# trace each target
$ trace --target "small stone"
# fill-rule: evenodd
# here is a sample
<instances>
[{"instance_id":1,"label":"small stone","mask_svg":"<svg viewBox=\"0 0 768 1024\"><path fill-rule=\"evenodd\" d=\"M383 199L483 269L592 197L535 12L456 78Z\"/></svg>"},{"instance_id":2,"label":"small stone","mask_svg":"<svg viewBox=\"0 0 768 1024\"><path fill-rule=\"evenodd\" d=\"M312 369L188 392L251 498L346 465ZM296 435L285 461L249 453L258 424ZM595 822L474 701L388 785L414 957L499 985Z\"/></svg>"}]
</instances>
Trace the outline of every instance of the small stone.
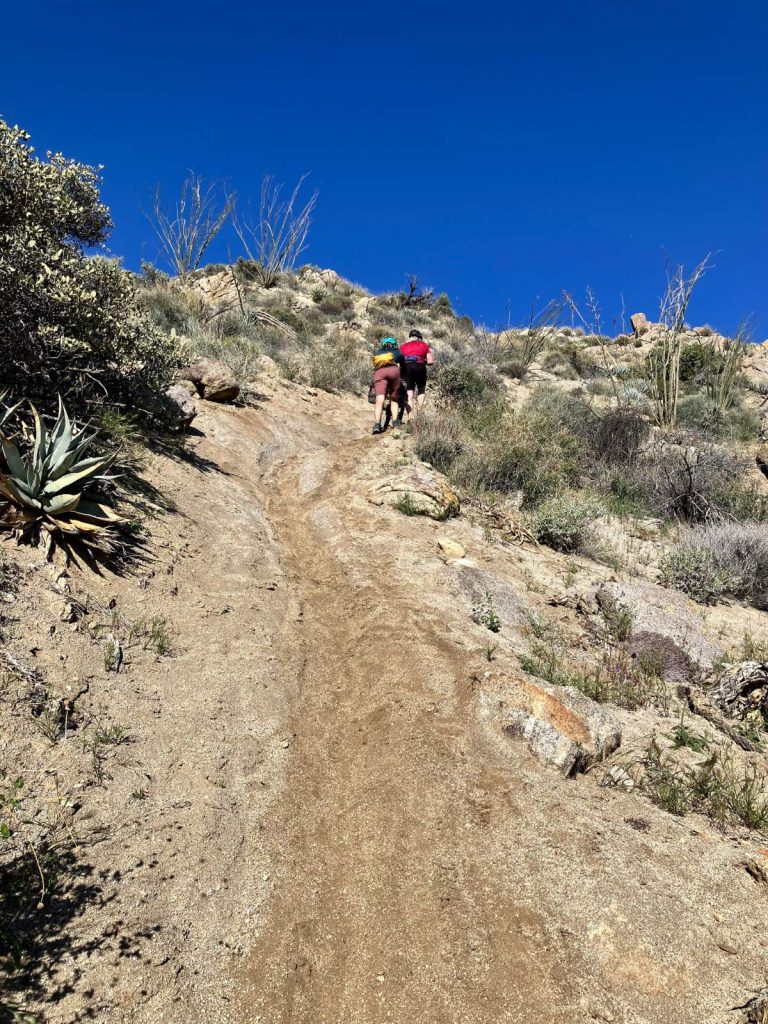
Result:
<instances>
[{"instance_id":1,"label":"small stone","mask_svg":"<svg viewBox=\"0 0 768 1024\"><path fill-rule=\"evenodd\" d=\"M465 549L457 542L445 537L438 537L437 544L442 553L449 558L455 558L460 559L465 557L466 553Z\"/></svg>"}]
</instances>

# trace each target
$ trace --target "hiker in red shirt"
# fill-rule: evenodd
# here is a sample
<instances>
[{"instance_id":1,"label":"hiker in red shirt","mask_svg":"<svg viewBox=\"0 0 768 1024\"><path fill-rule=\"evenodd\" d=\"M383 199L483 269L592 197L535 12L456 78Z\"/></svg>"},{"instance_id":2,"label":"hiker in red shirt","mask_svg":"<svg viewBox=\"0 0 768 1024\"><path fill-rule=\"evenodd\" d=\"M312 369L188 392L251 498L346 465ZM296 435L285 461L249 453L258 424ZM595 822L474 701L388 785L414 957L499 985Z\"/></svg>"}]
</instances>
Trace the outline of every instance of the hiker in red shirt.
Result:
<instances>
[{"instance_id":1,"label":"hiker in red shirt","mask_svg":"<svg viewBox=\"0 0 768 1024\"><path fill-rule=\"evenodd\" d=\"M429 345L424 340L420 331L412 328L407 342L400 346L400 350L405 360L407 394L408 398L408 404L414 412L425 403L425 394L427 379L427 366L433 366L434 358Z\"/></svg>"}]
</instances>

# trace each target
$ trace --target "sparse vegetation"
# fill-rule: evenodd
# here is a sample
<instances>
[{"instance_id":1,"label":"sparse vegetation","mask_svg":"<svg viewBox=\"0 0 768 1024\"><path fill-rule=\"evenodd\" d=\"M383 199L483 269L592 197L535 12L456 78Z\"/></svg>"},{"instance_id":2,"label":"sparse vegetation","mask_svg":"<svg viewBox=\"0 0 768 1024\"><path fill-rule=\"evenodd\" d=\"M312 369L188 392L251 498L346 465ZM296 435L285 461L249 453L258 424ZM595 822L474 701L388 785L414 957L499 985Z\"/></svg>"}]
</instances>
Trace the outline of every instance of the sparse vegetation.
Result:
<instances>
[{"instance_id":1,"label":"sparse vegetation","mask_svg":"<svg viewBox=\"0 0 768 1024\"><path fill-rule=\"evenodd\" d=\"M755 764L749 763L737 768L731 756L720 747L711 750L703 761L693 765L680 762L660 746L658 740L654 737L636 769L641 789L646 792L652 801L670 813L681 817L694 809L706 815L722 826L741 824L752 830L763 831L768 827L768 779ZM690 734L686 734L687 743L676 743L677 750L681 746L690 746Z\"/></svg>"},{"instance_id":2,"label":"sparse vegetation","mask_svg":"<svg viewBox=\"0 0 768 1024\"><path fill-rule=\"evenodd\" d=\"M534 534L539 541L557 550L570 553L580 550L590 525L603 511L601 505L591 496L575 492L556 495L542 501L531 515L531 526Z\"/></svg>"}]
</instances>

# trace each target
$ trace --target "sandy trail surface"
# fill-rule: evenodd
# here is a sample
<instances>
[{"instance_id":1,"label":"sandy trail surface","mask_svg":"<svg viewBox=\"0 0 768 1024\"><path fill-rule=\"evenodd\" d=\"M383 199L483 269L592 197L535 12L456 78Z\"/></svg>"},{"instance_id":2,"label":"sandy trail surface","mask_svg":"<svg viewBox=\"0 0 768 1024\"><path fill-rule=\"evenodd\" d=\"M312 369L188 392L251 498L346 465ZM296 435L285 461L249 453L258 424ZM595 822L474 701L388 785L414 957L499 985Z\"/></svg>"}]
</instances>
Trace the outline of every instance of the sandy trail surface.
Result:
<instances>
[{"instance_id":1,"label":"sandy trail surface","mask_svg":"<svg viewBox=\"0 0 768 1024\"><path fill-rule=\"evenodd\" d=\"M401 440L368 437L366 411L353 399L326 398L275 382L258 409L203 408L190 462L158 460L154 469L179 511L153 528L158 559L144 587L107 580L91 584L105 601L117 587L128 612L168 612L176 627L176 657L137 664L111 696L124 702L137 738L130 769L116 775L102 808L130 807L90 856L119 874L119 885L104 884L104 914L87 909L81 914L82 949L57 967L60 996L48 1019L56 1024L85 1019L142 1024L477 1024L612 1021L633 1024L733 1024L733 1008L765 981L766 891L742 866L760 844L721 835L695 819L675 820L638 795L600 788L590 776L566 780L489 725L478 707L477 687L484 668L481 628L472 624L453 567L439 558L435 538L447 533L526 594L515 553L483 545L482 531L463 522L437 523L374 505L365 498L370 484L411 457ZM146 774L149 797L137 807L129 798L139 772Z\"/></svg>"}]
</instances>

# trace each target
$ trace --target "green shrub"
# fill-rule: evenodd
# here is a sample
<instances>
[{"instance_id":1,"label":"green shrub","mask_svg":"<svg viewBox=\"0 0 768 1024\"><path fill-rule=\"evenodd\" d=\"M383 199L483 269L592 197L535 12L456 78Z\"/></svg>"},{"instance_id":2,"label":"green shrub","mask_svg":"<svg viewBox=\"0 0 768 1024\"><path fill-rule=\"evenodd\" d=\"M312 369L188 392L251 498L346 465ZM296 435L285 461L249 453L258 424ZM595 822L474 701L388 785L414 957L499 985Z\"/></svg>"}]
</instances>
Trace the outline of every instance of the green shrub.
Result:
<instances>
[{"instance_id":1,"label":"green shrub","mask_svg":"<svg viewBox=\"0 0 768 1024\"><path fill-rule=\"evenodd\" d=\"M340 319L354 311L354 304L351 298L334 292L330 292L317 302L317 306L320 311L328 316L335 317Z\"/></svg>"},{"instance_id":2,"label":"green shrub","mask_svg":"<svg viewBox=\"0 0 768 1024\"><path fill-rule=\"evenodd\" d=\"M437 369L433 377L433 385L439 396L448 401L465 404L476 402L483 398L488 391L498 391L498 386L491 371L482 372L479 368L462 362L450 362L444 364Z\"/></svg>"},{"instance_id":3,"label":"green shrub","mask_svg":"<svg viewBox=\"0 0 768 1024\"><path fill-rule=\"evenodd\" d=\"M55 154L44 161L34 156L27 134L0 119L0 357L4 385L42 403L61 392L74 412L92 411L95 404L123 402L143 409L149 393L164 389L170 382L176 359L175 347L137 307L134 279L113 261L87 255L88 251L105 243L111 227L109 212L99 198L97 170Z\"/></svg>"},{"instance_id":4,"label":"green shrub","mask_svg":"<svg viewBox=\"0 0 768 1024\"><path fill-rule=\"evenodd\" d=\"M579 550L584 540L589 526L604 511L601 505L593 497L576 493L566 493L553 496L544 500L531 515L531 523L534 534L539 541L559 551L572 552Z\"/></svg>"},{"instance_id":5,"label":"green shrub","mask_svg":"<svg viewBox=\"0 0 768 1024\"><path fill-rule=\"evenodd\" d=\"M680 354L680 383L697 382L702 383L707 375L712 371L716 373L722 358L712 344L700 341L693 341L684 345Z\"/></svg>"},{"instance_id":6,"label":"green shrub","mask_svg":"<svg viewBox=\"0 0 768 1024\"><path fill-rule=\"evenodd\" d=\"M501 632L502 624L495 607L492 596L489 592L486 592L480 602L472 608L472 619L476 624L485 626L490 631L496 633Z\"/></svg>"},{"instance_id":7,"label":"green shrub","mask_svg":"<svg viewBox=\"0 0 768 1024\"><path fill-rule=\"evenodd\" d=\"M719 598L733 593L739 588L741 581L740 577L730 569L719 567L713 554L710 550L694 545L684 544L677 547L663 557L660 562L662 582L679 590L700 603L713 603Z\"/></svg>"},{"instance_id":8,"label":"green shrub","mask_svg":"<svg viewBox=\"0 0 768 1024\"><path fill-rule=\"evenodd\" d=\"M583 443L579 437L563 427L556 427L538 417L525 414L508 414L490 434L468 449L457 462L454 471L458 482L474 490L510 493L522 490L525 502L532 503L578 482L583 462Z\"/></svg>"},{"instance_id":9,"label":"green shrub","mask_svg":"<svg viewBox=\"0 0 768 1024\"><path fill-rule=\"evenodd\" d=\"M137 303L156 327L166 333L174 330L181 334L188 334L200 324L201 308L190 301L189 294L161 282L154 286L143 285L137 292Z\"/></svg>"},{"instance_id":10,"label":"green shrub","mask_svg":"<svg viewBox=\"0 0 768 1024\"><path fill-rule=\"evenodd\" d=\"M302 317L293 310L285 307L278 307L272 310L272 315L281 322L285 324L298 335L302 334L306 332L306 324Z\"/></svg>"},{"instance_id":11,"label":"green shrub","mask_svg":"<svg viewBox=\"0 0 768 1024\"><path fill-rule=\"evenodd\" d=\"M330 392L343 391L359 392L370 380L372 373L368 360L360 355L355 340L339 331L322 342L317 342L301 354L300 360L304 362L307 379L311 386Z\"/></svg>"},{"instance_id":12,"label":"green shrub","mask_svg":"<svg viewBox=\"0 0 768 1024\"><path fill-rule=\"evenodd\" d=\"M433 313L441 315L454 315L454 311L450 300L447 294L441 293L434 301L431 308Z\"/></svg>"},{"instance_id":13,"label":"green shrub","mask_svg":"<svg viewBox=\"0 0 768 1024\"><path fill-rule=\"evenodd\" d=\"M698 601L708 603L722 596L730 596L745 599L759 609L768 609L768 528L762 524L725 522L706 526L692 532L661 561L663 577L674 586Z\"/></svg>"}]
</instances>

